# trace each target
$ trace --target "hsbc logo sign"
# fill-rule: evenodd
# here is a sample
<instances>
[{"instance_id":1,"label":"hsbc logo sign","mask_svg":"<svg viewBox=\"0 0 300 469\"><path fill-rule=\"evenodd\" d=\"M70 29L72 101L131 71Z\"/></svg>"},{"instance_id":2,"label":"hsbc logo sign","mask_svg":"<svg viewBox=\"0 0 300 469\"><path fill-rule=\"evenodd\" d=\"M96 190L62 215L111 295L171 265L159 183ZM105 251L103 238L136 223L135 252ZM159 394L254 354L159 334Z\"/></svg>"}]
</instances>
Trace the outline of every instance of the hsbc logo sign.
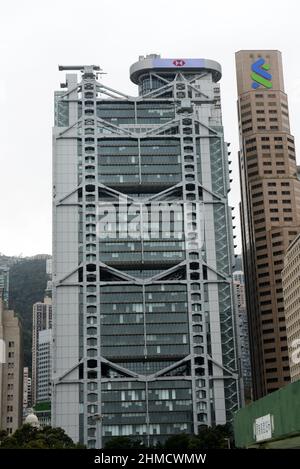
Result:
<instances>
[{"instance_id":1,"label":"hsbc logo sign","mask_svg":"<svg viewBox=\"0 0 300 469\"><path fill-rule=\"evenodd\" d=\"M183 68L187 69L192 68L205 68L205 60L203 59L177 58L164 59L158 58L154 58L152 61L152 66L155 68Z\"/></svg>"},{"instance_id":2,"label":"hsbc logo sign","mask_svg":"<svg viewBox=\"0 0 300 469\"><path fill-rule=\"evenodd\" d=\"M173 60L173 65L177 67L181 67L185 65L186 62L182 59L177 59Z\"/></svg>"}]
</instances>

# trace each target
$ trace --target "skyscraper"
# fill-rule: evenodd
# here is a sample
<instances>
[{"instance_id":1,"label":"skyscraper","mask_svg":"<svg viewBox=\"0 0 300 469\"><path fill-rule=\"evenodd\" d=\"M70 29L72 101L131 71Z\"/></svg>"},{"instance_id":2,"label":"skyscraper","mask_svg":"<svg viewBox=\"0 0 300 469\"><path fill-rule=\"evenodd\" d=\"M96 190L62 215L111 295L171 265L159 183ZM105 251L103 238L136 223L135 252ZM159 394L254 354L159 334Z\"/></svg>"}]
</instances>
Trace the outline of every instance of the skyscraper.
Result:
<instances>
[{"instance_id":1,"label":"skyscraper","mask_svg":"<svg viewBox=\"0 0 300 469\"><path fill-rule=\"evenodd\" d=\"M29 368L24 366L23 371L23 418L27 417L26 416L27 408L31 408L31 399L32 401L31 394L31 378L29 374Z\"/></svg>"},{"instance_id":2,"label":"skyscraper","mask_svg":"<svg viewBox=\"0 0 300 469\"><path fill-rule=\"evenodd\" d=\"M236 53L240 147L241 213L244 270L246 282L247 307L249 323L254 398L258 398L287 384L290 380L281 274L285 252L289 244L299 232L300 224L300 183L297 178L294 139L290 132L287 96L284 89L281 52L273 50L241 51Z\"/></svg>"},{"instance_id":3,"label":"skyscraper","mask_svg":"<svg viewBox=\"0 0 300 469\"><path fill-rule=\"evenodd\" d=\"M0 383L0 429L7 431L8 434L12 434L21 425L22 419L23 389L23 353L22 330L21 324L18 318L12 310L8 310L2 298L2 291L0 290ZM4 343L5 347L1 347Z\"/></svg>"},{"instance_id":4,"label":"skyscraper","mask_svg":"<svg viewBox=\"0 0 300 469\"><path fill-rule=\"evenodd\" d=\"M0 265L0 289L2 292L2 297L6 307L8 307L9 293L9 267L8 267L4 265Z\"/></svg>"},{"instance_id":5,"label":"skyscraper","mask_svg":"<svg viewBox=\"0 0 300 469\"><path fill-rule=\"evenodd\" d=\"M242 388L245 402L249 402L252 396L251 385L251 365L250 356L249 335L247 315L246 304L245 282L244 277L244 272L236 269L233 273L233 282L235 297L237 304L236 312L237 326L237 339L239 363L240 375L242 382Z\"/></svg>"},{"instance_id":6,"label":"skyscraper","mask_svg":"<svg viewBox=\"0 0 300 469\"><path fill-rule=\"evenodd\" d=\"M51 376L51 353L52 333L51 329L40 330L38 336L37 359L37 380L36 399L37 403L50 401L51 385L50 386Z\"/></svg>"},{"instance_id":7,"label":"skyscraper","mask_svg":"<svg viewBox=\"0 0 300 469\"><path fill-rule=\"evenodd\" d=\"M46 296L44 299L44 302L38 302L33 305L32 337L32 398L32 404L35 404L37 400L37 387L38 385L37 380L38 372L37 368L38 364L38 344L39 332L43 330L47 330L52 328L52 299Z\"/></svg>"},{"instance_id":8,"label":"skyscraper","mask_svg":"<svg viewBox=\"0 0 300 469\"><path fill-rule=\"evenodd\" d=\"M203 59L162 59L157 54L139 58L130 70L131 79L139 88L139 95L134 98L103 85L96 77L100 70L97 66L59 67L69 71L60 91L55 92L55 125L53 133L53 305L54 309L52 418L54 426L62 426L74 440L84 442L90 447L99 447L114 436L134 436L152 444L180 432L197 433L201 427L228 422L238 407L238 383L235 344L232 278L233 255L231 213L228 203L229 178L227 145L224 141L221 117L220 90L221 66L214 61Z\"/></svg>"}]
</instances>

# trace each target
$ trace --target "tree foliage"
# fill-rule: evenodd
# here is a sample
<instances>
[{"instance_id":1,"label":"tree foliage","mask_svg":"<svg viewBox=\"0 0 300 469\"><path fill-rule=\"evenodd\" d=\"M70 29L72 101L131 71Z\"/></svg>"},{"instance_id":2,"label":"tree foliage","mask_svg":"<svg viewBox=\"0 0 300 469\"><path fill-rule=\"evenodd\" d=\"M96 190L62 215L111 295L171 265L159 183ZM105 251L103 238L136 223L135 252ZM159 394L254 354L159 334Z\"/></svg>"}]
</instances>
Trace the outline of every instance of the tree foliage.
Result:
<instances>
[{"instance_id":1,"label":"tree foliage","mask_svg":"<svg viewBox=\"0 0 300 469\"><path fill-rule=\"evenodd\" d=\"M142 441L129 437L122 436L120 437L116 437L108 441L105 445L105 449L117 450L128 449L140 449L145 447Z\"/></svg>"},{"instance_id":2,"label":"tree foliage","mask_svg":"<svg viewBox=\"0 0 300 469\"><path fill-rule=\"evenodd\" d=\"M166 440L164 444L158 443L155 447L155 449L180 452L191 451L198 451L214 449L225 449L229 447L233 448L234 446L231 428L229 425L219 425L212 427L204 427L200 431L198 435L192 435L184 433L172 435ZM105 449L138 449L145 448L144 442L139 441L132 437L115 437L108 441L105 446Z\"/></svg>"},{"instance_id":3,"label":"tree foliage","mask_svg":"<svg viewBox=\"0 0 300 469\"><path fill-rule=\"evenodd\" d=\"M20 429L16 430L14 434L10 436L5 436L3 433L0 437L0 449L75 449L84 448L84 446L79 444L75 444L69 436L65 432L63 429L59 428L46 427L42 429L38 429L31 426L32 425L25 424Z\"/></svg>"},{"instance_id":4,"label":"tree foliage","mask_svg":"<svg viewBox=\"0 0 300 469\"><path fill-rule=\"evenodd\" d=\"M31 367L32 325L32 310L33 304L44 299L44 294L47 283L46 264L46 259L24 259L15 263L10 267L9 278L9 307L14 310L17 315L21 318L23 330L24 356L24 366Z\"/></svg>"},{"instance_id":5,"label":"tree foliage","mask_svg":"<svg viewBox=\"0 0 300 469\"><path fill-rule=\"evenodd\" d=\"M200 450L221 449L225 449L229 447L233 448L233 440L231 430L229 425L219 425L212 427L205 427L201 429L198 435L194 435L182 434L174 435L167 439L164 445L164 449L181 451L188 450Z\"/></svg>"}]
</instances>

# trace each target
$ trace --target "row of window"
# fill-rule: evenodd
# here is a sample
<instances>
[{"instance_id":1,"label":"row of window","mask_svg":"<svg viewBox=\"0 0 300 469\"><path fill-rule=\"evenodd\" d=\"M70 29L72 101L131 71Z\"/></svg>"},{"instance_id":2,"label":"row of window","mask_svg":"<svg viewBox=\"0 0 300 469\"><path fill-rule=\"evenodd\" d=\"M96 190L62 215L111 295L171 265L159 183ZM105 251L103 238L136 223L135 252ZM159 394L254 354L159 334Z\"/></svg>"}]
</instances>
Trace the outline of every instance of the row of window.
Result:
<instances>
[{"instance_id":1,"label":"row of window","mask_svg":"<svg viewBox=\"0 0 300 469\"><path fill-rule=\"evenodd\" d=\"M282 175L286 174L286 171L284 170L277 170L276 172L271 170L264 170L263 173L265 175L274 175L274 174L278 175ZM259 172L256 170L252 171L251 169L248 173L248 178L258 176Z\"/></svg>"}]
</instances>

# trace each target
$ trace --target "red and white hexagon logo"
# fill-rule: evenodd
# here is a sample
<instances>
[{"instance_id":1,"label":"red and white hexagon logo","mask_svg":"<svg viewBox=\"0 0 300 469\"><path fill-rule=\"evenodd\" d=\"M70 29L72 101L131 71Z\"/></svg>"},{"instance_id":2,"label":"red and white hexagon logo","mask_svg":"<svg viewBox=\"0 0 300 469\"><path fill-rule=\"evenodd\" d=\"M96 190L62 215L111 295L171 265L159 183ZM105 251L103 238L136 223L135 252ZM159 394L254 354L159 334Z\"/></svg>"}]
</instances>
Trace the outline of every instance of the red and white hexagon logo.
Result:
<instances>
[{"instance_id":1,"label":"red and white hexagon logo","mask_svg":"<svg viewBox=\"0 0 300 469\"><path fill-rule=\"evenodd\" d=\"M182 59L176 59L174 60L173 61L173 65L175 65L177 67L181 67L185 65L185 61Z\"/></svg>"}]
</instances>

